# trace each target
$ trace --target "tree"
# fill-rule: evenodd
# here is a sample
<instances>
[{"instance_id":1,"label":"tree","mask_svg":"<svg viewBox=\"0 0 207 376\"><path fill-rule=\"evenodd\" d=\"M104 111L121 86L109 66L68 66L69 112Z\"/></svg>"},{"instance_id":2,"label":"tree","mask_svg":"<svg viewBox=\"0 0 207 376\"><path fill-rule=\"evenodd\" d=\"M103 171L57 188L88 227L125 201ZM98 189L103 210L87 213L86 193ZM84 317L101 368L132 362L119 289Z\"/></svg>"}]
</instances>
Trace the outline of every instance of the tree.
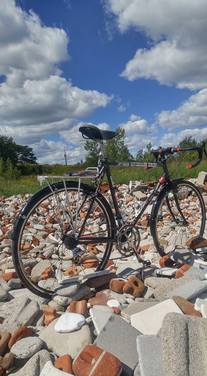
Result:
<instances>
[{"instance_id":1,"label":"tree","mask_svg":"<svg viewBox=\"0 0 207 376\"><path fill-rule=\"evenodd\" d=\"M125 142L125 132L123 128L118 128L116 132L116 137L110 140L106 141L106 150L108 158L111 163L115 163L120 162L127 161L132 158L132 157ZM86 163L92 165L96 165L98 160L97 143L94 141L87 140L85 144L85 149L88 153L86 159Z\"/></svg>"},{"instance_id":2,"label":"tree","mask_svg":"<svg viewBox=\"0 0 207 376\"><path fill-rule=\"evenodd\" d=\"M11 162L13 166L15 166L19 163L36 163L36 158L31 147L16 144L12 138L4 136L0 136L0 160L2 157L2 159L5 164L8 158Z\"/></svg>"},{"instance_id":3,"label":"tree","mask_svg":"<svg viewBox=\"0 0 207 376\"><path fill-rule=\"evenodd\" d=\"M36 163L36 158L31 147L20 145L16 145L17 147L16 149L17 153L18 163Z\"/></svg>"},{"instance_id":4,"label":"tree","mask_svg":"<svg viewBox=\"0 0 207 376\"><path fill-rule=\"evenodd\" d=\"M186 137L179 143L179 147L183 148L192 147L198 146L200 144L191 136L187 137ZM179 158L181 160L187 161L191 161L196 160L198 156L197 152L192 152L194 151L190 152L180 153Z\"/></svg>"}]
</instances>

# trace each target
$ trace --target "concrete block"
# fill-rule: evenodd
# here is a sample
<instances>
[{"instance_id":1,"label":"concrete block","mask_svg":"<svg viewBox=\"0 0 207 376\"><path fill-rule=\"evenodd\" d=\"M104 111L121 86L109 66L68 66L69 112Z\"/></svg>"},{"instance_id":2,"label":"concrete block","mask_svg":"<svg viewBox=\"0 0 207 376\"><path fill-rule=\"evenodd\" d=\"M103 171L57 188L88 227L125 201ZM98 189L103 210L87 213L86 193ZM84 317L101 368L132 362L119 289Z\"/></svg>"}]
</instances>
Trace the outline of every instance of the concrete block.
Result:
<instances>
[{"instance_id":1,"label":"concrete block","mask_svg":"<svg viewBox=\"0 0 207 376\"><path fill-rule=\"evenodd\" d=\"M189 376L188 338L188 325L187 316L174 313L170 313L164 318L162 328L160 332L162 350L163 372L168 376Z\"/></svg>"},{"instance_id":2,"label":"concrete block","mask_svg":"<svg viewBox=\"0 0 207 376\"><path fill-rule=\"evenodd\" d=\"M140 376L164 376L163 370L162 368L161 345L161 341L159 337L158 336L148 335L149 336L143 335L141 335L137 337L137 348L139 363L139 368Z\"/></svg>"},{"instance_id":3,"label":"concrete block","mask_svg":"<svg viewBox=\"0 0 207 376\"><path fill-rule=\"evenodd\" d=\"M180 313L182 314L182 312L175 302L171 299L168 299L149 308L137 313L132 315L131 318L131 325L138 330L143 334L150 335L156 335L159 331L162 325L163 320L166 315L171 312Z\"/></svg>"},{"instance_id":4,"label":"concrete block","mask_svg":"<svg viewBox=\"0 0 207 376\"><path fill-rule=\"evenodd\" d=\"M137 313L154 306L155 305L159 303L159 302L155 300L153 301L147 301L142 300L144 301L136 302L129 304L129 306L122 311L123 313L128 315L130 316Z\"/></svg>"},{"instance_id":5,"label":"concrete block","mask_svg":"<svg viewBox=\"0 0 207 376\"><path fill-rule=\"evenodd\" d=\"M132 375L138 361L138 358L136 346L136 340L140 332L134 328L123 319L120 316L114 315L109 318L107 323L101 332L96 339L95 344L101 348L111 353L117 357L124 365L124 376Z\"/></svg>"},{"instance_id":6,"label":"concrete block","mask_svg":"<svg viewBox=\"0 0 207 376\"><path fill-rule=\"evenodd\" d=\"M193 317L188 317L188 326L189 348L189 356L190 372L190 376L207 376L207 358L206 354L207 346L207 323L206 319L202 318L197 319Z\"/></svg>"},{"instance_id":7,"label":"concrete block","mask_svg":"<svg viewBox=\"0 0 207 376\"><path fill-rule=\"evenodd\" d=\"M184 284L173 289L167 293L168 298L170 298L174 296L180 296L186 299L191 300L192 300L200 296L203 292L207 292L207 281L201 281L194 279L192 280L190 280Z\"/></svg>"}]
</instances>

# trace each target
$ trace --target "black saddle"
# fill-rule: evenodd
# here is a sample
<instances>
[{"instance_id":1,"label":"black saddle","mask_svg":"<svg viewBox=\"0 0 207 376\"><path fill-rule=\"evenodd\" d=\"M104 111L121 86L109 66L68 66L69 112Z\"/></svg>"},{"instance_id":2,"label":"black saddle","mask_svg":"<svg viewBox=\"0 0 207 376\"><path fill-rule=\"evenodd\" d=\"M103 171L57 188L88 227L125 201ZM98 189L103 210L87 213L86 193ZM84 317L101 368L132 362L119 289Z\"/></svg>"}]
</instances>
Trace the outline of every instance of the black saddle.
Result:
<instances>
[{"instance_id":1,"label":"black saddle","mask_svg":"<svg viewBox=\"0 0 207 376\"><path fill-rule=\"evenodd\" d=\"M113 131L103 130L100 129L95 126L91 125L87 125L85 126L81 126L79 129L79 130L82 134L83 138L94 140L109 140L115 137L116 136L116 132Z\"/></svg>"}]
</instances>

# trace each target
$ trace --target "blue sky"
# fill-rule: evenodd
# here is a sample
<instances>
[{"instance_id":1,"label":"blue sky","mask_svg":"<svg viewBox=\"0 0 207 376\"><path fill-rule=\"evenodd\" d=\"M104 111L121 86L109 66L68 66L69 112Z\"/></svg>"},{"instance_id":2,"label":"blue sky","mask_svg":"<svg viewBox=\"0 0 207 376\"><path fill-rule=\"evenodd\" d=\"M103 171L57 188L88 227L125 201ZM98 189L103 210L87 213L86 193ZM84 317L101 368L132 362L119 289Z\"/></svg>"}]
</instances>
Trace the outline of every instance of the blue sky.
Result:
<instances>
[{"instance_id":1,"label":"blue sky","mask_svg":"<svg viewBox=\"0 0 207 376\"><path fill-rule=\"evenodd\" d=\"M128 147L133 155L150 141L154 146L176 144L186 136L192 136L198 139L207 137L207 50L206 43L207 21L207 11L206 0L44 0L0 0L0 50L1 54L0 69L0 132L13 137L17 143L32 145L40 163L60 163L64 161L63 152L66 148L70 164L84 159L85 153L82 140L78 132L79 126L88 122L107 129L116 129L119 125L125 129Z\"/></svg>"}]
</instances>

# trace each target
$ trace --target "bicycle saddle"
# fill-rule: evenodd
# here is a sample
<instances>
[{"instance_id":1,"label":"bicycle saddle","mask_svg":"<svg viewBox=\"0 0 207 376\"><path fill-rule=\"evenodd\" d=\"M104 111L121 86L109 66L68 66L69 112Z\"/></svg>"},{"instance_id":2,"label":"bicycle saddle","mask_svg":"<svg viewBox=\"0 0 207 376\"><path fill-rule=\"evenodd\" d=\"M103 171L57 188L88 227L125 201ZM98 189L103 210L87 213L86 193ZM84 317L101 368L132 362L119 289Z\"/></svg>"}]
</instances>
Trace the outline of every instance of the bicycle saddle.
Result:
<instances>
[{"instance_id":1,"label":"bicycle saddle","mask_svg":"<svg viewBox=\"0 0 207 376\"><path fill-rule=\"evenodd\" d=\"M116 136L116 132L113 131L103 130L100 129L95 126L91 125L87 125L85 126L81 126L79 129L79 130L82 134L83 138L85 138L93 140L109 140L115 137Z\"/></svg>"}]
</instances>

